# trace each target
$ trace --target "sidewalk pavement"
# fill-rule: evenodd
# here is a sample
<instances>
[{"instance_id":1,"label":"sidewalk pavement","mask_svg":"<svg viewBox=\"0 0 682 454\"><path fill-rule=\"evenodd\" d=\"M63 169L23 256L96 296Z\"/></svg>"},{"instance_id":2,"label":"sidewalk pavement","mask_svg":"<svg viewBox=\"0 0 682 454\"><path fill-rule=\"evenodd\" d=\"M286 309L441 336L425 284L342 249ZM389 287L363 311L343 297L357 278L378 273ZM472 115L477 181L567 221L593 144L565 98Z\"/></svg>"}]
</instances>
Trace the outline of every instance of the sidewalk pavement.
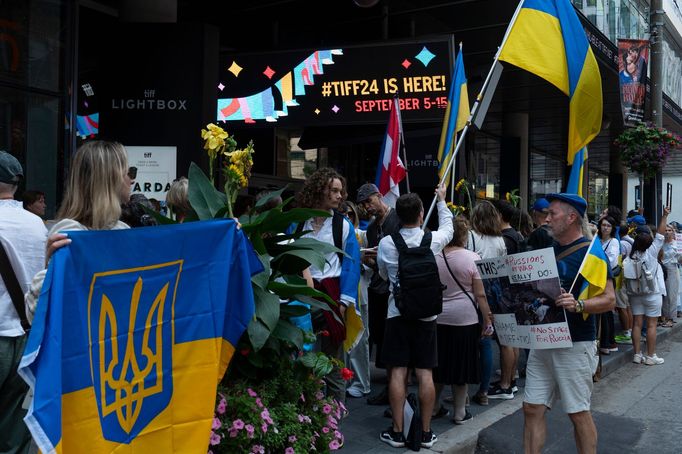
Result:
<instances>
[{"instance_id":1,"label":"sidewalk pavement","mask_svg":"<svg viewBox=\"0 0 682 454\"><path fill-rule=\"evenodd\" d=\"M513 422L517 443L522 435L523 416L520 410L522 406L524 378L517 379L520 392L511 400L490 400L490 406L482 406L472 403L469 409L475 418L464 424L456 426L452 421L452 415L432 421L432 429L438 437L438 442L430 449L422 448L422 452L473 454L476 450L480 433L503 418L515 414L508 420ZM379 439L380 432L391 425L391 420L382 415L388 406L371 406L366 403L366 398L347 398L347 406L350 412L348 417L343 421L341 429L345 437L344 452L351 453L390 454L413 452L402 448L393 448ZM619 344L619 351L602 356L602 377L606 376L632 360L632 345ZM378 369L372 369L372 394L378 393L386 384L385 371ZM662 342L673 332L682 328L682 320L671 328L657 328L657 344ZM548 436L547 449L551 449L552 444L561 443L561 438L553 439ZM498 367L497 361L499 355L495 346L493 350L494 369ZM525 367L525 355L521 351L518 369ZM477 391L478 385L471 385L469 391L470 397ZM552 418L559 418L561 412L550 412ZM417 392L417 385L410 385L409 392ZM559 449L546 452L561 452ZM449 395L448 389L443 395ZM488 443L493 442L486 437Z\"/></svg>"}]
</instances>

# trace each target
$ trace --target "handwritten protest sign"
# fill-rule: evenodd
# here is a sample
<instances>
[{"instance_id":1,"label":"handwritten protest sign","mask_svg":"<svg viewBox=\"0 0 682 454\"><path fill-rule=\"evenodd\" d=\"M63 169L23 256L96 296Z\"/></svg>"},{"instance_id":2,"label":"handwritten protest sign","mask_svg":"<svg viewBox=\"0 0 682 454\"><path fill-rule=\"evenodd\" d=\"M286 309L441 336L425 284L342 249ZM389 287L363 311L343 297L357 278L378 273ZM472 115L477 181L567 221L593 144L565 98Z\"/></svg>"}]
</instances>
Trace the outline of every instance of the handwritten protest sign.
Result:
<instances>
[{"instance_id":1,"label":"handwritten protest sign","mask_svg":"<svg viewBox=\"0 0 682 454\"><path fill-rule=\"evenodd\" d=\"M485 288L487 299L494 316L496 331L501 344L515 347L541 349L571 347L572 342L564 310L555 305L555 299L562 293L554 253L552 247L539 250L478 261L476 263Z\"/></svg>"}]
</instances>

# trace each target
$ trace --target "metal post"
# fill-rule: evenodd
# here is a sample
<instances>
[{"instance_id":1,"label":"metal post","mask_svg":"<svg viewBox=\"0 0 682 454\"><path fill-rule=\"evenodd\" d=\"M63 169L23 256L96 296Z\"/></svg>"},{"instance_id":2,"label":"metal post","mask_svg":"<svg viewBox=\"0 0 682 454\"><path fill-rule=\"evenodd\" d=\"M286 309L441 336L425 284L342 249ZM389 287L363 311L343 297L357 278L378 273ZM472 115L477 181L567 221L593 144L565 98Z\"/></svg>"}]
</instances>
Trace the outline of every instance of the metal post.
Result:
<instances>
[{"instance_id":1,"label":"metal post","mask_svg":"<svg viewBox=\"0 0 682 454\"><path fill-rule=\"evenodd\" d=\"M650 33L651 51L650 55L651 119L652 123L658 127L662 127L663 104L662 100L663 66L663 36L664 14L662 0L651 0ZM651 223L657 224L662 208L662 176L660 170L655 176L645 180L642 190L642 198L645 218Z\"/></svg>"}]
</instances>

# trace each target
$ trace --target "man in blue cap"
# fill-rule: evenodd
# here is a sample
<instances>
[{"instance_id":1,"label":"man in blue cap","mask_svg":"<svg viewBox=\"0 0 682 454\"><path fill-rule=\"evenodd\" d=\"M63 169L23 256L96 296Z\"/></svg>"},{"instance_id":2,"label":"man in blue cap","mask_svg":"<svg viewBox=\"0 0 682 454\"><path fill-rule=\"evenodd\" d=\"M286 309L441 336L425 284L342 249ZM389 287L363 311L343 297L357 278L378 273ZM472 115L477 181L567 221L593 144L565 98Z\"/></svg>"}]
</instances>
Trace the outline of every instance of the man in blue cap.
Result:
<instances>
[{"instance_id":1,"label":"man in blue cap","mask_svg":"<svg viewBox=\"0 0 682 454\"><path fill-rule=\"evenodd\" d=\"M546 199L550 202L547 219L554 241L553 245L563 294L556 299L555 304L565 309L570 333L573 343L573 347L541 350L531 349L527 365L527 375L523 407L525 420L524 433L524 445L526 453L540 453L545 443L546 432L545 413L553 404L556 397L560 396L565 410L573 424L577 451L583 453L596 453L597 441L597 432L590 410L591 396L593 385L592 377L597 368L596 329L592 315L610 310L615 307L615 295L608 264L604 264L609 279L603 294L580 301L578 295L582 282L582 276L573 284L591 241L583 236L583 220L587 205L586 200L575 194L558 193L546 195Z\"/></svg>"},{"instance_id":2,"label":"man in blue cap","mask_svg":"<svg viewBox=\"0 0 682 454\"><path fill-rule=\"evenodd\" d=\"M553 241L549 229L547 222L547 216L550 203L546 198L539 198L533 203L531 216L536 227L527 239L527 250L536 250L546 248L551 246Z\"/></svg>"}]
</instances>

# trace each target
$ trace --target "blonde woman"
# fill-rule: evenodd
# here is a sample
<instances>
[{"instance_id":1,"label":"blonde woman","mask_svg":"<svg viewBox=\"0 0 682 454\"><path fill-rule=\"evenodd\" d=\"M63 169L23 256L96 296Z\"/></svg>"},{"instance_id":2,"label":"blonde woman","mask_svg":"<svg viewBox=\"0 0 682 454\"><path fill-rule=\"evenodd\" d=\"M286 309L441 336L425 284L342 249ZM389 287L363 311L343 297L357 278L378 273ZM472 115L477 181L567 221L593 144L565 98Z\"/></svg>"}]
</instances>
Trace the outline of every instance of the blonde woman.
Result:
<instances>
[{"instance_id":1,"label":"blonde woman","mask_svg":"<svg viewBox=\"0 0 682 454\"><path fill-rule=\"evenodd\" d=\"M104 141L92 141L84 144L75 152L67 182L65 196L57 215L57 222L48 233L46 258L48 262L55 250L66 245L71 241L66 234L57 232L73 230L108 230L129 228L129 226L119 220L121 213L121 204L129 200L131 180L128 174L128 165L126 149L119 143ZM45 275L45 269L36 275L26 296L27 316L32 319L39 297Z\"/></svg>"},{"instance_id":2,"label":"blonde woman","mask_svg":"<svg viewBox=\"0 0 682 454\"><path fill-rule=\"evenodd\" d=\"M192 209L188 199L188 179L185 177L181 177L173 181L166 195L166 205L168 206L170 213L170 217L180 223L184 222L186 216Z\"/></svg>"}]
</instances>

